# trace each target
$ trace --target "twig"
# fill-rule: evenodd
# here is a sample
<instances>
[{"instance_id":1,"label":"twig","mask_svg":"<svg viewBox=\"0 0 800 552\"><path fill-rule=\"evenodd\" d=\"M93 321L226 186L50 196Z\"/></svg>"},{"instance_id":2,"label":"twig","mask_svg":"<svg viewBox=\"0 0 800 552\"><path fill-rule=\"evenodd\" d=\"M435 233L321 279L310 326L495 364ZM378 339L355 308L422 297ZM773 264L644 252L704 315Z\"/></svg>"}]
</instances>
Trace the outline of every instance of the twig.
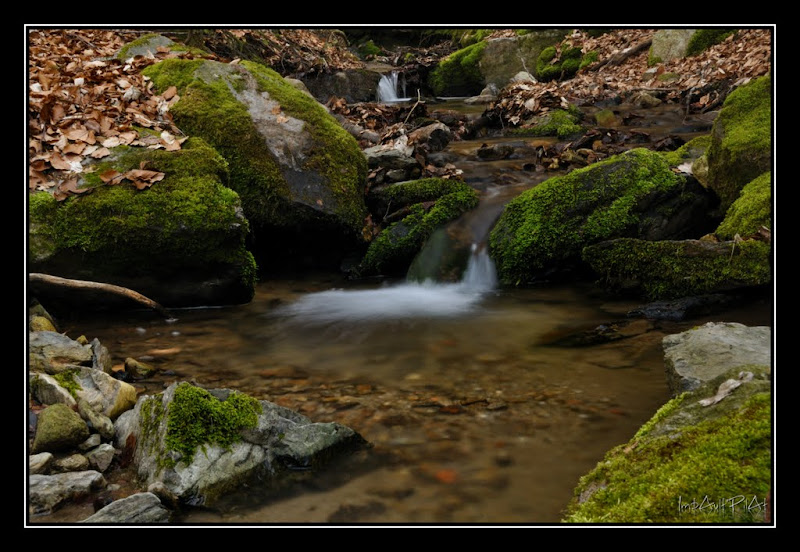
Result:
<instances>
[{"instance_id":1,"label":"twig","mask_svg":"<svg viewBox=\"0 0 800 552\"><path fill-rule=\"evenodd\" d=\"M38 282L46 284L74 289L92 289L104 291L129 298L154 310L166 318L170 319L173 318L169 312L158 303L135 291L119 286L111 284L89 281L68 279L50 275L38 273L31 273L29 276L29 282Z\"/></svg>"},{"instance_id":2,"label":"twig","mask_svg":"<svg viewBox=\"0 0 800 552\"><path fill-rule=\"evenodd\" d=\"M404 121L403 125L407 124L407 122L414 110L419 104L421 100L420 94L420 90L418 88L417 90L418 98L416 103L412 107Z\"/></svg>"}]
</instances>

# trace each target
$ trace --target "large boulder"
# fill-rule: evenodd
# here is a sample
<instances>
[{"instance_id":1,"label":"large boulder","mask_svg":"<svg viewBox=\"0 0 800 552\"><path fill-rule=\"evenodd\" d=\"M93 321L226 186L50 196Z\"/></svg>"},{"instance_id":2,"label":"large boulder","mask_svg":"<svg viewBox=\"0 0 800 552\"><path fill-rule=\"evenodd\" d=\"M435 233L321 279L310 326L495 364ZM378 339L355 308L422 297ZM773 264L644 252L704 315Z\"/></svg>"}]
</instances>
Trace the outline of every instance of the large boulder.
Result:
<instances>
[{"instance_id":1,"label":"large boulder","mask_svg":"<svg viewBox=\"0 0 800 552\"><path fill-rule=\"evenodd\" d=\"M698 54L709 47L720 42L733 33L733 29L721 28L712 29L659 29L653 36L652 42L649 53L648 64L653 65L667 62L677 59Z\"/></svg>"},{"instance_id":2,"label":"large boulder","mask_svg":"<svg viewBox=\"0 0 800 552\"><path fill-rule=\"evenodd\" d=\"M112 502L81 522L90 524L111 523L134 523L138 524L165 523L170 521L171 513L161 502L155 494L148 492L132 495Z\"/></svg>"},{"instance_id":3,"label":"large boulder","mask_svg":"<svg viewBox=\"0 0 800 552\"><path fill-rule=\"evenodd\" d=\"M607 240L624 237L651 240L679 239L705 233L709 223L706 216L714 198L693 179L675 172L662 154L640 147L562 176L554 177L523 193L507 204L490 235L490 253L496 263L500 282L507 284L525 284L545 280L553 275L586 270L580 255L584 247Z\"/></svg>"},{"instance_id":4,"label":"large boulder","mask_svg":"<svg viewBox=\"0 0 800 552\"><path fill-rule=\"evenodd\" d=\"M667 378L672 395L676 396L685 391L692 391L733 368L754 364L763 365L769 374L772 356L771 343L771 328L764 326L750 327L737 323L720 323L710 322L699 327L677 334L668 335L663 340Z\"/></svg>"},{"instance_id":5,"label":"large boulder","mask_svg":"<svg viewBox=\"0 0 800 552\"><path fill-rule=\"evenodd\" d=\"M763 76L739 87L728 95L712 127L712 140L707 153L708 167L708 185L720 198L719 214L723 215L738 197L744 186L772 168L772 129L771 125L772 83L770 76Z\"/></svg>"},{"instance_id":6,"label":"large boulder","mask_svg":"<svg viewBox=\"0 0 800 552\"><path fill-rule=\"evenodd\" d=\"M581 256L598 277L600 283L610 292L643 297L649 300L669 299L764 286L770 283L772 274L770 265L771 253L769 244L759 240L717 242L701 240L672 240L652 241L628 238L622 238L594 244L585 248Z\"/></svg>"},{"instance_id":7,"label":"large boulder","mask_svg":"<svg viewBox=\"0 0 800 552\"><path fill-rule=\"evenodd\" d=\"M758 364L731 368L693 391L680 394L665 405L626 443L611 450L593 470L580 479L563 521L570 523L660 523L688 525L699 523L764 523L769 506L772 476L772 430L771 385L766 367Z\"/></svg>"},{"instance_id":8,"label":"large boulder","mask_svg":"<svg viewBox=\"0 0 800 552\"><path fill-rule=\"evenodd\" d=\"M437 229L477 206L478 202L478 192L462 181L436 178L427 178L418 180L398 183L372 190L368 198L371 211L382 218L378 220L385 227L372 241L358 268L360 276L381 275L405 275L418 252Z\"/></svg>"},{"instance_id":9,"label":"large boulder","mask_svg":"<svg viewBox=\"0 0 800 552\"><path fill-rule=\"evenodd\" d=\"M189 139L179 151L125 146L116 147L104 159L87 161L77 184L84 192L60 201L45 191L31 194L29 204L29 270L74 279L109 283L132 289L167 307L246 303L253 297L256 271L255 262L245 245L248 228L238 195L224 185L228 180L227 163L201 139ZM104 182L112 175L126 175L132 171L163 175L162 179L141 190L128 180ZM120 298L104 294L100 300L88 290L85 296L76 292L69 295L84 309L100 304L118 305ZM64 301L64 295L33 281L29 290L52 308Z\"/></svg>"},{"instance_id":10,"label":"large boulder","mask_svg":"<svg viewBox=\"0 0 800 552\"><path fill-rule=\"evenodd\" d=\"M32 452L36 454L43 452L59 452L72 449L87 439L90 433L87 425L78 413L65 404L59 403L47 407L40 413L32 446Z\"/></svg>"},{"instance_id":11,"label":"large boulder","mask_svg":"<svg viewBox=\"0 0 800 552\"><path fill-rule=\"evenodd\" d=\"M33 515L48 515L70 501L81 500L106 487L107 483L102 473L92 470L86 470L78 472L71 472L48 475L40 474L31 474L28 479L28 510Z\"/></svg>"},{"instance_id":12,"label":"large boulder","mask_svg":"<svg viewBox=\"0 0 800 552\"><path fill-rule=\"evenodd\" d=\"M134 409L120 416L116 423L118 448L123 449L123 455L132 458L133 466L143 487L161 484L182 503L210 505L240 485L255 478L275 482L285 478L290 470L318 468L339 453L366 444L362 437L351 429L335 423L314 423L305 417L267 401L258 401L242 393L228 390L205 390L187 383L174 383L159 395L141 397Z\"/></svg>"},{"instance_id":13,"label":"large boulder","mask_svg":"<svg viewBox=\"0 0 800 552\"><path fill-rule=\"evenodd\" d=\"M256 63L246 61L228 64L213 61L169 59L148 67L144 72L161 92L174 85L181 97L170 109L176 124L186 133L204 138L226 159L230 170L229 186L241 196L244 213L251 225L255 253L264 271L271 271L282 262L313 260L315 264L339 264L344 249L361 243L366 212L363 196L366 180L366 161L355 139L315 100L286 81L276 72Z\"/></svg>"}]
</instances>

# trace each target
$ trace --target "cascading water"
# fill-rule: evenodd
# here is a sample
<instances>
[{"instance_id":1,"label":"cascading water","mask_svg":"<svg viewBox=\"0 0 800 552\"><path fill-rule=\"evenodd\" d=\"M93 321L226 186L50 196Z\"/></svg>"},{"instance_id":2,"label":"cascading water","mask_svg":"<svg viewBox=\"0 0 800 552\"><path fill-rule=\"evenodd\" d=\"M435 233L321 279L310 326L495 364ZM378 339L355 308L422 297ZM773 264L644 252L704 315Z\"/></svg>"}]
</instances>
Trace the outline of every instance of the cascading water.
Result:
<instances>
[{"instance_id":1,"label":"cascading water","mask_svg":"<svg viewBox=\"0 0 800 552\"><path fill-rule=\"evenodd\" d=\"M378 101L382 103L390 103L403 101L407 101L409 98L398 96L398 83L400 79L400 75L398 71L391 72L393 73L383 75L378 83L377 96Z\"/></svg>"},{"instance_id":2,"label":"cascading water","mask_svg":"<svg viewBox=\"0 0 800 552\"><path fill-rule=\"evenodd\" d=\"M486 294L495 289L497 282L493 263L485 248L474 244L462 280L454 283L444 283L427 280L423 282L407 281L402 284L367 290L344 290L336 289L307 295L282 310L282 314L290 316L301 322L324 323L344 320L353 322L379 320L404 319L418 317L445 317L463 314L475 308Z\"/></svg>"}]
</instances>

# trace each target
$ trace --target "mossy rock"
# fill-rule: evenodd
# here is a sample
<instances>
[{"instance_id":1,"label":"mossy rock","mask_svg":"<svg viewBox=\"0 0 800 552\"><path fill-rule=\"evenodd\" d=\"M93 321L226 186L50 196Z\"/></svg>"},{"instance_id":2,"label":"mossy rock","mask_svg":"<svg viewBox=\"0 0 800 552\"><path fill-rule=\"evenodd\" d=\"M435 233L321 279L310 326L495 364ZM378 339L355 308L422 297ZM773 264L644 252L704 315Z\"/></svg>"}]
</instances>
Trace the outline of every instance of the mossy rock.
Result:
<instances>
[{"instance_id":1,"label":"mossy rock","mask_svg":"<svg viewBox=\"0 0 800 552\"><path fill-rule=\"evenodd\" d=\"M744 238L757 232L763 227L771 230L772 220L771 172L766 172L749 183L743 188L739 197L729 208L725 218L715 232L718 238L725 240L732 240L737 234Z\"/></svg>"},{"instance_id":2,"label":"mossy rock","mask_svg":"<svg viewBox=\"0 0 800 552\"><path fill-rule=\"evenodd\" d=\"M361 262L358 272L361 276L376 275L405 275L414 258L434 231L468 211L476 207L478 203L478 192L462 181L432 178L395 184L381 192L381 201L389 205L396 205L398 209L405 213L402 219L391 223L374 238Z\"/></svg>"},{"instance_id":3,"label":"mossy rock","mask_svg":"<svg viewBox=\"0 0 800 552\"><path fill-rule=\"evenodd\" d=\"M771 280L770 257L770 245L762 241L750 240L739 242L714 242L699 240L673 240L651 241L626 238L603 242L584 248L583 258L600 278L600 282L611 292L642 296L648 300L669 299L768 285Z\"/></svg>"},{"instance_id":4,"label":"mossy rock","mask_svg":"<svg viewBox=\"0 0 800 552\"><path fill-rule=\"evenodd\" d=\"M664 405L636 434L629 442L612 449L592 471L581 478L563 520L567 523L763 523L772 479L771 437L772 419L770 381L764 366L739 366L695 391L681 394ZM723 399L710 405L702 402L717 396L720 386L729 379L739 382L739 386Z\"/></svg>"},{"instance_id":5,"label":"mossy rock","mask_svg":"<svg viewBox=\"0 0 800 552\"><path fill-rule=\"evenodd\" d=\"M76 447L88 438L90 434L88 427L79 414L65 404L60 403L48 406L39 415L36 432L32 447L32 453L47 452L56 452L67 451Z\"/></svg>"},{"instance_id":6,"label":"mossy rock","mask_svg":"<svg viewBox=\"0 0 800 552\"><path fill-rule=\"evenodd\" d=\"M764 76L738 88L728 95L712 128L712 140L707 154L709 170L708 175L708 185L721 198L719 212L722 216L737 198L745 185L772 168L772 134L771 123L772 81L770 76Z\"/></svg>"},{"instance_id":7,"label":"mossy rock","mask_svg":"<svg viewBox=\"0 0 800 552\"><path fill-rule=\"evenodd\" d=\"M508 203L490 235L490 253L496 264L500 281L507 285L526 284L544 280L555 274L563 274L583 268L580 252L588 245L619 237L645 237L649 239L668 239L694 232L709 206L709 197L698 184L674 172L661 154L642 148L638 148L565 175L552 178L527 191Z\"/></svg>"},{"instance_id":8,"label":"mossy rock","mask_svg":"<svg viewBox=\"0 0 800 552\"><path fill-rule=\"evenodd\" d=\"M652 43L649 51L648 62L650 66L684 57L688 55L688 47L692 39L697 33L697 29L659 29L653 36Z\"/></svg>"},{"instance_id":9,"label":"mossy rock","mask_svg":"<svg viewBox=\"0 0 800 552\"><path fill-rule=\"evenodd\" d=\"M29 204L29 270L70 278L111 283L135 290L167 307L243 303L252 299L256 276L255 262L245 245L249 222L241 215L241 203L237 194L224 185L228 178L227 163L201 139L194 138L184 142L182 150L171 152L146 148L121 146L113 149L111 155L100 161L91 161L81 174L79 187L92 189L59 202L46 192L31 194ZM140 191L131 184L105 185L98 175L113 170L122 173L143 166L165 174L164 179Z\"/></svg>"},{"instance_id":10,"label":"mossy rock","mask_svg":"<svg viewBox=\"0 0 800 552\"><path fill-rule=\"evenodd\" d=\"M579 124L580 118L580 113L577 109L571 110L556 109L535 117L531 120L526 122L523 127L514 130L514 134L521 134L531 136L553 136L561 139L565 139L579 135L583 132L583 127Z\"/></svg>"},{"instance_id":11,"label":"mossy rock","mask_svg":"<svg viewBox=\"0 0 800 552\"><path fill-rule=\"evenodd\" d=\"M687 46L686 51L686 56L693 56L701 53L712 46L722 42L729 36L737 32L733 29L719 28L710 28L706 29L698 29L691 37Z\"/></svg>"},{"instance_id":12,"label":"mossy rock","mask_svg":"<svg viewBox=\"0 0 800 552\"><path fill-rule=\"evenodd\" d=\"M115 57L120 60L124 61L137 56L153 56L159 53L159 51L165 49L169 51L178 53L189 52L196 56L209 55L209 52L195 47L189 47L183 44L174 41L162 35L154 33L150 33L144 35L122 47Z\"/></svg>"},{"instance_id":13,"label":"mossy rock","mask_svg":"<svg viewBox=\"0 0 800 552\"><path fill-rule=\"evenodd\" d=\"M456 51L441 61L431 72L429 76L429 84L435 95L440 96L471 96L479 94L486 83L480 69L480 65L487 42L481 41Z\"/></svg>"},{"instance_id":14,"label":"mossy rock","mask_svg":"<svg viewBox=\"0 0 800 552\"><path fill-rule=\"evenodd\" d=\"M367 171L366 160L356 141L317 101L298 90L274 71L256 63L225 64L212 61L171 59L148 67L144 72L154 83L158 91L174 85L182 98L170 108L175 122L186 134L203 137L227 160L230 172L229 186L241 196L244 212L250 222L258 250L254 250L260 259L269 254L288 258L321 253L361 239L366 210L363 198Z\"/></svg>"}]
</instances>

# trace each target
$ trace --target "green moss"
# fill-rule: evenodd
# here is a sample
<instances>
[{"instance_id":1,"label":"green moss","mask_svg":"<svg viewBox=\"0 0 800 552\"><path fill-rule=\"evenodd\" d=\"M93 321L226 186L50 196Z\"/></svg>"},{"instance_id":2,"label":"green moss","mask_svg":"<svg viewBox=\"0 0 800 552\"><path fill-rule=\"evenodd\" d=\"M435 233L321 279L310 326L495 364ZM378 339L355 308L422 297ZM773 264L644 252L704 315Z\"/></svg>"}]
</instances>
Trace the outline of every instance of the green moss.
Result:
<instances>
[{"instance_id":1,"label":"green moss","mask_svg":"<svg viewBox=\"0 0 800 552\"><path fill-rule=\"evenodd\" d=\"M700 295L742 287L765 285L771 281L770 256L770 245L764 242L753 240L736 243L719 244L696 241L648 241L632 239L618 239L585 248L582 257L600 277L603 283L611 289L639 293L651 300Z\"/></svg>"},{"instance_id":2,"label":"green moss","mask_svg":"<svg viewBox=\"0 0 800 552\"><path fill-rule=\"evenodd\" d=\"M740 196L729 208L725 218L715 232L720 239L727 240L733 239L736 234L745 237L758 231L762 226L771 229L772 211L771 182L771 172L766 172L749 183L743 188Z\"/></svg>"},{"instance_id":3,"label":"green moss","mask_svg":"<svg viewBox=\"0 0 800 552\"><path fill-rule=\"evenodd\" d=\"M478 193L465 183L459 181L438 179L424 179L419 181L394 185L391 194L397 205L408 204L415 201L411 206L408 214L401 220L393 223L381 232L371 243L360 265L359 272L363 275L405 273L419 250L436 229L478 205ZM427 209L423 206L422 201L436 201Z\"/></svg>"},{"instance_id":4,"label":"green moss","mask_svg":"<svg viewBox=\"0 0 800 552\"><path fill-rule=\"evenodd\" d=\"M530 136L555 136L561 139L565 139L583 132L583 128L579 123L579 115L574 111L570 111L557 109L537 118L538 122L531 124L526 123L525 126L518 129L514 129L511 133Z\"/></svg>"},{"instance_id":5,"label":"green moss","mask_svg":"<svg viewBox=\"0 0 800 552\"><path fill-rule=\"evenodd\" d=\"M164 179L143 190L137 190L132 184L102 185L90 192L58 202L47 193L41 192L30 196L29 211L33 227L31 245L32 257L39 259L66 249L81 251L100 273L157 274L179 262L184 270L220 264L238 266L248 287L254 286L255 262L244 245L248 222L239 215L240 201L236 192L224 186L228 174L226 162L201 139L186 140L182 150L171 152L132 147L114 147L113 155L94 166L94 173L85 173L81 184L91 186L98 184L98 174L111 169L121 173L142 166L164 173Z\"/></svg>"},{"instance_id":6,"label":"green moss","mask_svg":"<svg viewBox=\"0 0 800 552\"><path fill-rule=\"evenodd\" d=\"M338 217L354 229L360 231L367 213L363 201L363 192L367 174L367 166L366 159L354 137L343 128L316 100L300 92L277 73L261 65L249 62L241 62L256 79L259 91L265 91L278 102L286 113L307 123L306 128L317 145L309 152L305 167L319 173L327 180L329 189L336 199Z\"/></svg>"},{"instance_id":7,"label":"green moss","mask_svg":"<svg viewBox=\"0 0 800 552\"><path fill-rule=\"evenodd\" d=\"M366 40L366 42L359 45L358 48L359 55L364 58L373 57L381 54L382 50L374 43L372 39Z\"/></svg>"},{"instance_id":8,"label":"green moss","mask_svg":"<svg viewBox=\"0 0 800 552\"><path fill-rule=\"evenodd\" d=\"M661 154L644 149L636 149L581 169L577 169L566 175L552 178L527 191L508 203L490 235L491 254L497 265L498 274L502 282L508 284L529 283L537 279L537 274L547 273L552 266L579 260L583 248L592 243L635 233L641 211L638 202L652 194L669 191L683 182L683 177L671 171Z\"/></svg>"},{"instance_id":9,"label":"green moss","mask_svg":"<svg viewBox=\"0 0 800 552\"><path fill-rule=\"evenodd\" d=\"M614 448L591 473L581 479L574 500L568 509L564 522L593 523L707 523L764 521L764 500L770 489L771 449L771 401L768 392L752 395L740 408L726 414L685 428L678 435L670 434L651 437L642 429L630 443ZM578 494L594 488L594 492L581 505L577 499ZM699 507L705 499L721 507ZM669 411L674 410L679 397L664 407Z\"/></svg>"},{"instance_id":10,"label":"green moss","mask_svg":"<svg viewBox=\"0 0 800 552\"><path fill-rule=\"evenodd\" d=\"M721 42L734 33L735 29L714 28L712 29L698 29L692 36L687 46L686 57L697 55L710 47Z\"/></svg>"},{"instance_id":11,"label":"green moss","mask_svg":"<svg viewBox=\"0 0 800 552\"><path fill-rule=\"evenodd\" d=\"M145 74L150 77L160 90L172 84L178 86L182 98L171 109L175 121L186 133L201 136L214 146L227 161L230 168L230 186L240 194L247 217L254 223L281 226L294 225L301 216L310 216L310 211L290 208L287 198L292 197L292 191L283 171L258 130L247 108L233 93L242 91L253 81L258 92L266 92L289 115L306 122L305 129L311 136L313 144L305 154L302 170L321 174L335 202L334 212L354 231L360 231L366 214L362 196L366 175L366 161L356 142L317 101L298 90L272 70L255 63L244 61L237 67L217 63L175 60L167 60L146 69Z\"/></svg>"},{"instance_id":12,"label":"green moss","mask_svg":"<svg viewBox=\"0 0 800 552\"><path fill-rule=\"evenodd\" d=\"M579 69L588 65L597 60L597 52L592 52L588 53L584 56L580 48L573 47L568 43L561 44L560 55L557 46L551 46L543 49L539 55L536 62L536 77L542 81L547 81L559 79L568 79L575 75Z\"/></svg>"},{"instance_id":13,"label":"green moss","mask_svg":"<svg viewBox=\"0 0 800 552\"><path fill-rule=\"evenodd\" d=\"M711 142L711 135L702 135L691 140L673 151L665 152L661 152L670 167L677 167L686 162L691 162L702 156L707 150Z\"/></svg>"},{"instance_id":14,"label":"green moss","mask_svg":"<svg viewBox=\"0 0 800 552\"><path fill-rule=\"evenodd\" d=\"M597 51L591 51L586 53L581 60L580 63L579 69L582 69L590 65L598 60L599 55Z\"/></svg>"},{"instance_id":15,"label":"green moss","mask_svg":"<svg viewBox=\"0 0 800 552\"><path fill-rule=\"evenodd\" d=\"M484 40L456 51L443 60L439 64L430 74L429 83L436 96L451 95L473 95L478 94L485 84L479 65L486 45Z\"/></svg>"},{"instance_id":16,"label":"green moss","mask_svg":"<svg viewBox=\"0 0 800 552\"><path fill-rule=\"evenodd\" d=\"M764 76L738 88L728 95L712 129L712 141L708 151L709 173L708 186L715 191L721 200L720 210L723 214L737 198L743 186L771 168L772 158L772 133L771 122L772 82L770 76Z\"/></svg>"},{"instance_id":17,"label":"green moss","mask_svg":"<svg viewBox=\"0 0 800 552\"><path fill-rule=\"evenodd\" d=\"M77 392L82 389L79 383L76 381L76 377L79 372L77 369L68 369L57 373L52 376L60 386L69 392L74 397L76 397Z\"/></svg>"},{"instance_id":18,"label":"green moss","mask_svg":"<svg viewBox=\"0 0 800 552\"><path fill-rule=\"evenodd\" d=\"M261 405L257 400L239 392L233 392L223 401L218 399L205 390L183 382L177 386L167 414L167 428L164 443L167 451L176 451L184 461L190 462L198 448L211 444L227 448L240 439L240 430L257 426L258 416L261 412ZM151 417L159 413L154 411Z\"/></svg>"}]
</instances>

